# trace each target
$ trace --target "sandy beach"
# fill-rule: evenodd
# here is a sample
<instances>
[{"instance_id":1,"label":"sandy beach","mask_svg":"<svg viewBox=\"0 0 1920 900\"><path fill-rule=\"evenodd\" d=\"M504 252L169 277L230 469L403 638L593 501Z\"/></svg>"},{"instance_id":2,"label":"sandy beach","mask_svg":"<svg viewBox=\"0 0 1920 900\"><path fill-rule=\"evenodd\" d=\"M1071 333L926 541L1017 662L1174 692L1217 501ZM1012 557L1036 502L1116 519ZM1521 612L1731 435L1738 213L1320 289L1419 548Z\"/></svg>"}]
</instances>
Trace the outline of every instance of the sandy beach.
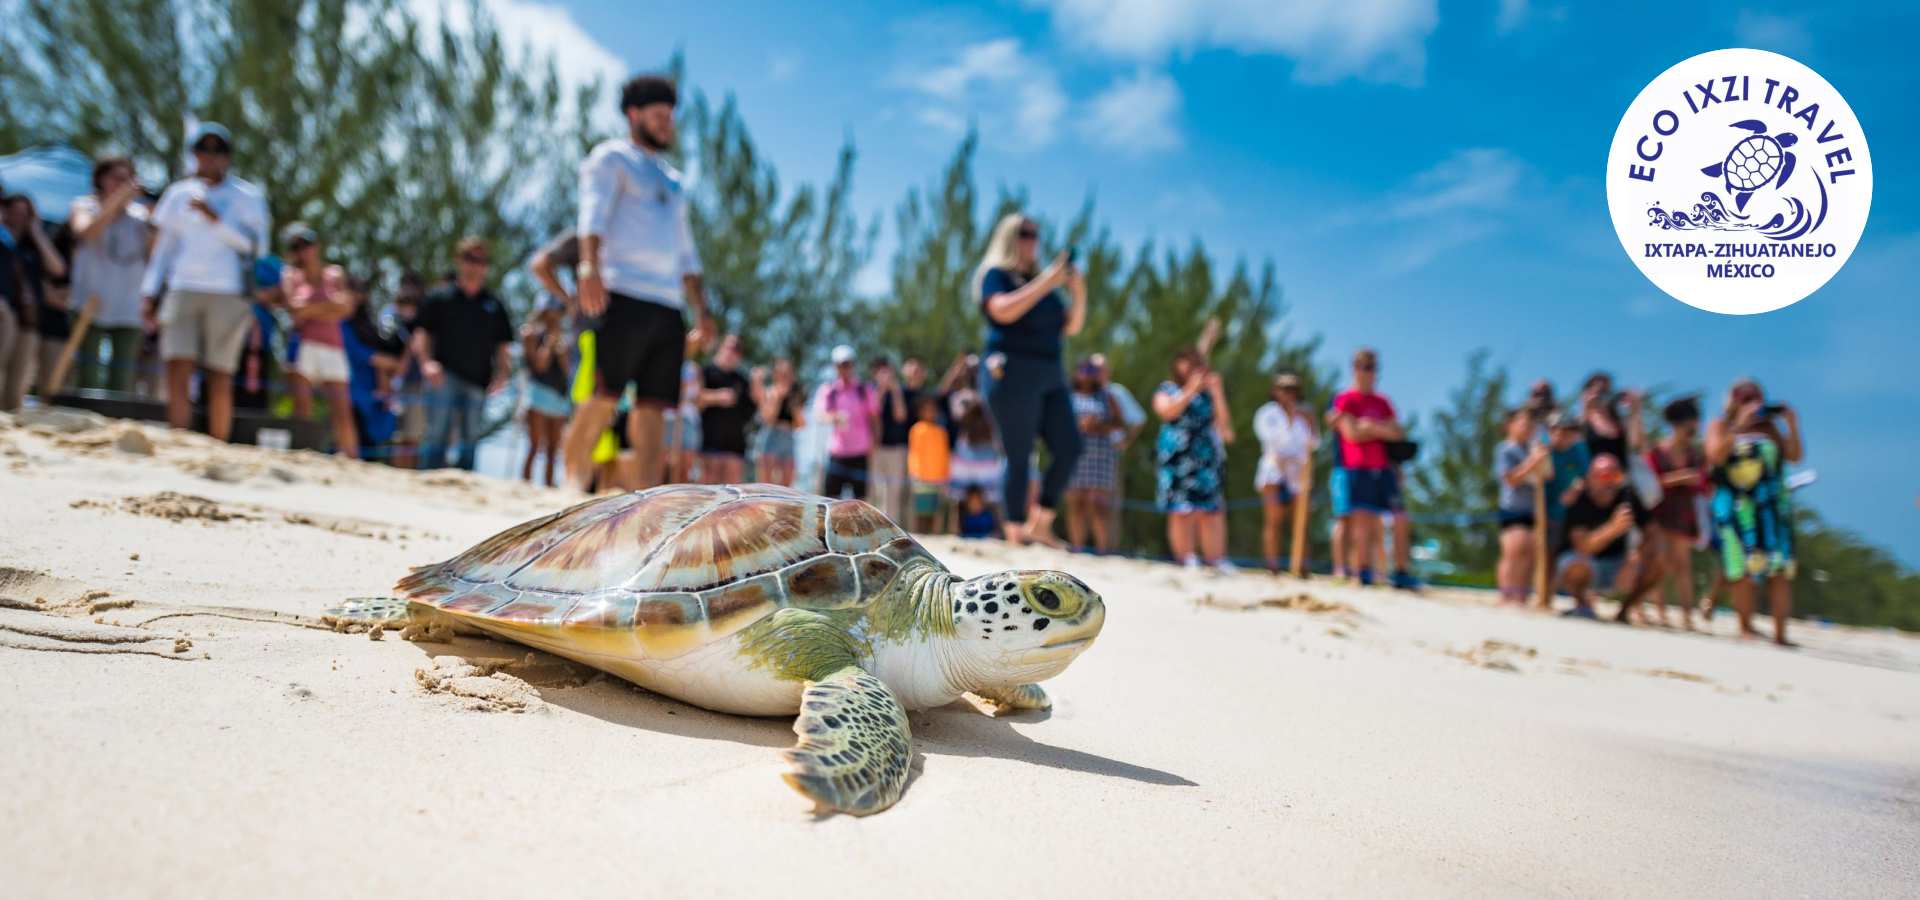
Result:
<instances>
[{"instance_id":1,"label":"sandy beach","mask_svg":"<svg viewBox=\"0 0 1920 900\"><path fill-rule=\"evenodd\" d=\"M1069 569L1104 594L1110 611L1104 636L1049 689L1054 710L990 718L966 703L912 714L917 772L900 805L876 817L819 817L777 777L791 721L714 715L509 644L466 638L439 645L328 631L316 615L342 598L385 595L409 566L441 559L506 526L572 502L570 495L451 472L419 474L317 456L220 445L195 434L42 414L0 426L0 762L0 846L10 896L863 896L906 891L918 896L1914 896L1920 874L1920 638L1888 632L1804 625L1799 652L1733 641L1726 615L1705 635L1567 621L1493 608L1490 594L1434 590L1420 596L1252 575L1192 574L1161 565L930 537L925 544L963 575L1022 565Z\"/></svg>"}]
</instances>

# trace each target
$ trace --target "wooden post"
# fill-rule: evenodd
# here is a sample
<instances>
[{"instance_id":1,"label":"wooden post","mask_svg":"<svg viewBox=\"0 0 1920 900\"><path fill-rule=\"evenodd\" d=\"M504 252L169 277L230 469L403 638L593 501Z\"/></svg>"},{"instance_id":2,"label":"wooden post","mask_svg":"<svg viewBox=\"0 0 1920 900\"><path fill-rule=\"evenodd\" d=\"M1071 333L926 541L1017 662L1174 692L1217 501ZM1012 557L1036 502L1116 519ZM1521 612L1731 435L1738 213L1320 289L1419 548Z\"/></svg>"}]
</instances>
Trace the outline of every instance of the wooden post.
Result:
<instances>
[{"instance_id":1,"label":"wooden post","mask_svg":"<svg viewBox=\"0 0 1920 900\"><path fill-rule=\"evenodd\" d=\"M71 326L71 331L54 368L52 378L43 380L42 384L43 390L49 389L59 394L80 343L84 339L99 305L98 294L89 295ZM43 396L48 401L52 398Z\"/></svg>"},{"instance_id":2,"label":"wooden post","mask_svg":"<svg viewBox=\"0 0 1920 900\"><path fill-rule=\"evenodd\" d=\"M1294 500L1291 558L1290 572L1297 578L1305 576L1306 532L1313 479L1313 455L1310 449L1303 462L1299 487Z\"/></svg>"}]
</instances>

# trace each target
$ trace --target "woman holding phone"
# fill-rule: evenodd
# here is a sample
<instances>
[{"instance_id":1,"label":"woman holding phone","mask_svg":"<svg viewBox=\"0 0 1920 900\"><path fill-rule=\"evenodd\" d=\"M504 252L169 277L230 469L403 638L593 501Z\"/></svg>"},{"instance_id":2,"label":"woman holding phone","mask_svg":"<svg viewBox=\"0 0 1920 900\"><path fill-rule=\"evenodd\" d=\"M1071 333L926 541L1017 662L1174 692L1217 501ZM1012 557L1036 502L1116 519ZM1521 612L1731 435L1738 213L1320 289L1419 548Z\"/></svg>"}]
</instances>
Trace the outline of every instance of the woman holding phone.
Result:
<instances>
[{"instance_id":1,"label":"woman holding phone","mask_svg":"<svg viewBox=\"0 0 1920 900\"><path fill-rule=\"evenodd\" d=\"M1018 212L1003 217L992 233L986 253L973 278L987 328L983 387L988 406L998 426L1007 464L1004 486L1005 534L1011 543L1031 541L1057 547L1064 546L1052 532L1052 523L1083 446L1062 361L1064 338L1078 333L1084 323L1086 302L1085 282L1070 251L1061 251L1045 269L1038 267L1038 223ZM1029 478L1036 437L1046 442L1051 458L1029 520Z\"/></svg>"},{"instance_id":2,"label":"woman holding phone","mask_svg":"<svg viewBox=\"0 0 1920 900\"><path fill-rule=\"evenodd\" d=\"M1714 485L1712 504L1713 528L1720 548L1722 572L1730 586L1742 638L1757 638L1762 635L1752 626L1756 585L1766 586L1776 643L1788 647L1787 622L1791 612L1793 579L1795 572L1790 499L1784 473L1786 464L1802 459L1803 449L1796 412L1784 404L1768 404L1760 385L1752 379L1739 379L1730 387L1722 415L1708 427L1705 450Z\"/></svg>"}]
</instances>

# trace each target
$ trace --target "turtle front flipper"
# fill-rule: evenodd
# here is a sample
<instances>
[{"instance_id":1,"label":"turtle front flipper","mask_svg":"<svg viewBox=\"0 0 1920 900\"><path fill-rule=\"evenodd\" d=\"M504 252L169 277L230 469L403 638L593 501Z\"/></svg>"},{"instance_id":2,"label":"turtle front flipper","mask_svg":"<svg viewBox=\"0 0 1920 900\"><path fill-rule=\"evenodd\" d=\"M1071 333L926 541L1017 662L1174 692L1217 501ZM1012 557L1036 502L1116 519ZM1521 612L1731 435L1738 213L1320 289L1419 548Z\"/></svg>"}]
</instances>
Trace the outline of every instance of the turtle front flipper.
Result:
<instances>
[{"instance_id":1,"label":"turtle front flipper","mask_svg":"<svg viewBox=\"0 0 1920 900\"><path fill-rule=\"evenodd\" d=\"M996 712L1007 710L1049 710L1052 704L1050 698L1040 686L1031 683L976 690L971 692L995 705Z\"/></svg>"},{"instance_id":2,"label":"turtle front flipper","mask_svg":"<svg viewBox=\"0 0 1920 900\"><path fill-rule=\"evenodd\" d=\"M782 775L789 785L816 802L819 808L864 816L887 809L899 799L906 784L911 757L911 736L907 715L898 700L880 679L856 665L848 665L807 685L794 729L801 740L784 755L793 768Z\"/></svg>"}]
</instances>

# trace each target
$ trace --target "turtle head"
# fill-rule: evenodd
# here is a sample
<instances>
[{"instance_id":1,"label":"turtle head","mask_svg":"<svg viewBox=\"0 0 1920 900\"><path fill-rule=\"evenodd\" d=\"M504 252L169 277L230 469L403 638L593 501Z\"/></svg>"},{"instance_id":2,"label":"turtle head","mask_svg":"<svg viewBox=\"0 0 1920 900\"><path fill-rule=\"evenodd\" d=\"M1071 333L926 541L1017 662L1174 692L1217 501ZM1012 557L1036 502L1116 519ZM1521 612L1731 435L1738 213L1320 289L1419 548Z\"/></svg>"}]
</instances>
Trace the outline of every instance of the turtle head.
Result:
<instances>
[{"instance_id":1,"label":"turtle head","mask_svg":"<svg viewBox=\"0 0 1920 900\"><path fill-rule=\"evenodd\" d=\"M955 671L950 673L962 689L1034 683L1057 675L1094 641L1104 625L1105 611L1101 597L1077 577L1053 570L1010 570L956 582L951 589Z\"/></svg>"}]
</instances>

